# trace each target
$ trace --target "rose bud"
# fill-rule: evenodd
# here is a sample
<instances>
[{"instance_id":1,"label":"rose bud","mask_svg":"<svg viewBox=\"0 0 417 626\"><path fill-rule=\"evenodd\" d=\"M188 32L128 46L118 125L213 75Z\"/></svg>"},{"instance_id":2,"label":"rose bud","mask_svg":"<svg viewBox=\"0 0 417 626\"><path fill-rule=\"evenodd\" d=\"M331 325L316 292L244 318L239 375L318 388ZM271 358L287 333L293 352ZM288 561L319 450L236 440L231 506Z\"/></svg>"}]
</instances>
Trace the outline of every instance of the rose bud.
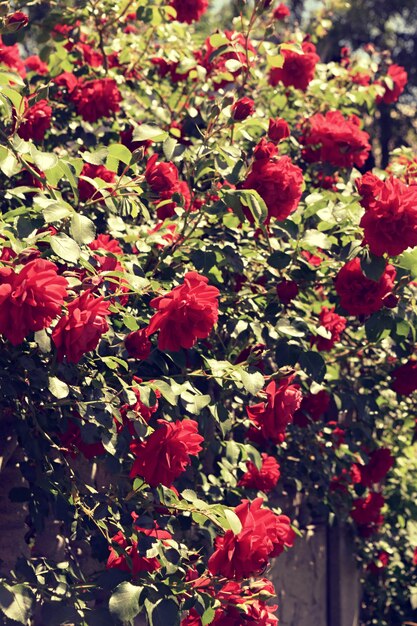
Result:
<instances>
[{"instance_id":1,"label":"rose bud","mask_svg":"<svg viewBox=\"0 0 417 626\"><path fill-rule=\"evenodd\" d=\"M5 20L7 29L11 32L16 32L27 26L29 20L27 15L20 11L14 13L7 16Z\"/></svg>"},{"instance_id":2,"label":"rose bud","mask_svg":"<svg viewBox=\"0 0 417 626\"><path fill-rule=\"evenodd\" d=\"M241 121L245 119L254 113L255 108L254 107L254 101L247 97L243 97L235 102L231 107L232 115L233 120L237 121Z\"/></svg>"},{"instance_id":3,"label":"rose bud","mask_svg":"<svg viewBox=\"0 0 417 626\"><path fill-rule=\"evenodd\" d=\"M151 352L152 345L148 338L147 334L146 329L140 329L140 330L132 332L126 336L124 341L126 349L130 357L142 360L146 360Z\"/></svg>"},{"instance_id":4,"label":"rose bud","mask_svg":"<svg viewBox=\"0 0 417 626\"><path fill-rule=\"evenodd\" d=\"M280 118L270 118L269 123L268 135L269 139L275 143L277 143L286 138L290 136L290 130L288 124L284 119Z\"/></svg>"}]
</instances>

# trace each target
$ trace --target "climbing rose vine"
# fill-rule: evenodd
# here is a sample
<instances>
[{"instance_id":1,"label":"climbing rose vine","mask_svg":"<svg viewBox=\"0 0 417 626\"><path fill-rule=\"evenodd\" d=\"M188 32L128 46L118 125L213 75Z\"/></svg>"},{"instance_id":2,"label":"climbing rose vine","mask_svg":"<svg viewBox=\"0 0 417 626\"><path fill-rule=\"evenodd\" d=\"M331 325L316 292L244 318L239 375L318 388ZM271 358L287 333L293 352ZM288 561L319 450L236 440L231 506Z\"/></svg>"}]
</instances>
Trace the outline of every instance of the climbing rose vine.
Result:
<instances>
[{"instance_id":1,"label":"climbing rose vine","mask_svg":"<svg viewBox=\"0 0 417 626\"><path fill-rule=\"evenodd\" d=\"M8 623L85 625L146 623L189 626L277 625L273 573L302 535L306 520L293 514L295 497L304 504L308 520L336 518L353 530L363 569L371 577L383 576L394 550L389 503L399 496L392 478L401 470L401 452L411 445L415 424L411 399L417 388L417 362L414 356L417 264L417 193L414 156L397 149L387 170L372 168L372 123L380 107L395 106L407 85L406 71L375 49L358 54L341 51L341 60L324 63L320 57L320 27L303 34L285 4L259 0L245 5L230 29L217 28L209 0L102 1L47 5L43 16L28 7L3 10L0 19L0 173L2 188L0 275L1 478L6 486L5 508L15 521L2 548L0 609ZM405 512L397 532L407 567L416 566Z\"/></svg>"}]
</instances>

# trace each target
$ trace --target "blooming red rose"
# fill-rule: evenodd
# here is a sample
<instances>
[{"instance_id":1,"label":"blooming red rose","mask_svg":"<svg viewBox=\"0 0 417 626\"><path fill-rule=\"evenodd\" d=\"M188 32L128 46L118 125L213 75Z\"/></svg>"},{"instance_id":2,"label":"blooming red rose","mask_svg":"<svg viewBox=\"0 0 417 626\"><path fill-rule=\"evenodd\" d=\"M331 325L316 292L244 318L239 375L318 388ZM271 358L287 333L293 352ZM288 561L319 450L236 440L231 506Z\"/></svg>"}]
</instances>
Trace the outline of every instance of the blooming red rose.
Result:
<instances>
[{"instance_id":1,"label":"blooming red rose","mask_svg":"<svg viewBox=\"0 0 417 626\"><path fill-rule=\"evenodd\" d=\"M244 500L234 510L242 525L241 531L237 534L230 530L226 531L223 537L217 537L215 541L215 551L208 561L208 569L212 575L219 575L231 579L247 578L260 573L267 565L270 559L280 555L286 547L292 547L295 538L295 534L291 527L289 518L283 515L277 515L268 509L262 508L263 498L258 498L251 502Z\"/></svg>"},{"instance_id":2,"label":"blooming red rose","mask_svg":"<svg viewBox=\"0 0 417 626\"><path fill-rule=\"evenodd\" d=\"M101 192L90 183L82 178L84 176L92 179L99 178L109 183L115 182L116 176L115 172L108 170L104 165L96 165L88 163L84 163L78 183L79 198L81 202L85 202L90 199L98 200L99 199L103 199Z\"/></svg>"},{"instance_id":3,"label":"blooming red rose","mask_svg":"<svg viewBox=\"0 0 417 626\"><path fill-rule=\"evenodd\" d=\"M277 117L279 118L270 118L269 122L268 135L269 139L274 143L278 143L282 140L288 138L290 135L290 129L288 123L284 119Z\"/></svg>"},{"instance_id":4,"label":"blooming red rose","mask_svg":"<svg viewBox=\"0 0 417 626\"><path fill-rule=\"evenodd\" d=\"M298 286L296 282L292 280L288 280L284 279L276 285L276 291L279 298L280 302L286 305L296 298L299 292Z\"/></svg>"},{"instance_id":5,"label":"blooming red rose","mask_svg":"<svg viewBox=\"0 0 417 626\"><path fill-rule=\"evenodd\" d=\"M124 341L126 349L130 357L142 360L146 360L149 356L151 352L152 348L152 343L149 341L147 329L140 329L132 332L126 336Z\"/></svg>"},{"instance_id":6,"label":"blooming red rose","mask_svg":"<svg viewBox=\"0 0 417 626\"><path fill-rule=\"evenodd\" d=\"M394 459L389 449L387 448L380 448L371 453L368 463L365 465L360 465L359 469L361 477L361 482L365 487L370 487L374 484L379 483L383 480L388 472L394 466Z\"/></svg>"},{"instance_id":7,"label":"blooming red rose","mask_svg":"<svg viewBox=\"0 0 417 626\"><path fill-rule=\"evenodd\" d=\"M287 87L292 86L305 92L309 84L314 79L315 68L320 59L316 52L314 44L310 42L302 42L302 53L287 49L282 49L281 52L284 58L284 62L282 68L271 68L269 75L269 81L270 85L275 87L280 83Z\"/></svg>"},{"instance_id":8,"label":"blooming red rose","mask_svg":"<svg viewBox=\"0 0 417 626\"><path fill-rule=\"evenodd\" d=\"M381 493L374 492L370 492L366 498L358 498L354 500L353 507L351 511L351 516L357 525L358 527L359 534L364 537L368 537L377 532L384 521L381 511L385 501Z\"/></svg>"},{"instance_id":9,"label":"blooming red rose","mask_svg":"<svg viewBox=\"0 0 417 626\"><path fill-rule=\"evenodd\" d=\"M259 434L264 440L276 443L282 443L285 438L285 432L288 424L292 422L293 416L295 412L300 406L302 398L302 394L298 385L291 384L294 377L289 376L280 380L278 384L274 381L270 382L265 390L266 400L255 405L250 406L246 408L247 414L249 418L254 424L256 428L250 431L250 436Z\"/></svg>"},{"instance_id":10,"label":"blooming red rose","mask_svg":"<svg viewBox=\"0 0 417 626\"><path fill-rule=\"evenodd\" d=\"M288 7L282 3L281 3L274 9L273 14L273 18L279 21L283 20L290 15L290 11Z\"/></svg>"},{"instance_id":11,"label":"blooming red rose","mask_svg":"<svg viewBox=\"0 0 417 626\"><path fill-rule=\"evenodd\" d=\"M291 159L287 155L282 157L264 158L260 158L254 161L250 171L242 185L243 189L253 189L257 191L266 203L268 210L268 220L273 217L281 221L285 219L297 209L302 193L303 178L301 169L292 163Z\"/></svg>"},{"instance_id":12,"label":"blooming red rose","mask_svg":"<svg viewBox=\"0 0 417 626\"><path fill-rule=\"evenodd\" d=\"M78 86L79 84L78 78L71 72L64 72L56 76L53 80L53 84L57 86L65 89L68 95L72 94ZM59 89L56 95L59 99L63 96L63 92Z\"/></svg>"},{"instance_id":13,"label":"blooming red rose","mask_svg":"<svg viewBox=\"0 0 417 626\"><path fill-rule=\"evenodd\" d=\"M272 158L278 155L278 149L274 142L268 141L264 136L255 147L253 152L253 156L255 160L262 160L266 159L267 160Z\"/></svg>"},{"instance_id":14,"label":"blooming red rose","mask_svg":"<svg viewBox=\"0 0 417 626\"><path fill-rule=\"evenodd\" d=\"M209 335L218 317L218 302L219 290L215 287L208 285L208 279L196 272L186 272L183 284L179 285L163 296L155 298L151 301L151 306L159 310L151 319L148 328L148 334L151 335L159 330L158 349L165 350L177 351L183 348L190 348L196 343L197 339L204 339Z\"/></svg>"},{"instance_id":15,"label":"blooming red rose","mask_svg":"<svg viewBox=\"0 0 417 626\"><path fill-rule=\"evenodd\" d=\"M75 47L76 50L80 52L83 59L84 63L90 66L95 68L103 66L103 56L101 52L93 47L86 43L78 42ZM79 60L76 64L80 65L82 64Z\"/></svg>"},{"instance_id":16,"label":"blooming red rose","mask_svg":"<svg viewBox=\"0 0 417 626\"><path fill-rule=\"evenodd\" d=\"M24 114L23 121L18 128L18 135L25 140L29 140L32 139L37 142L42 142L46 132L51 126L52 109L46 100L43 99L31 106L28 106Z\"/></svg>"},{"instance_id":17,"label":"blooming red rose","mask_svg":"<svg viewBox=\"0 0 417 626\"><path fill-rule=\"evenodd\" d=\"M255 112L255 105L253 100L245 96L241 98L234 103L231 108L232 118L236 121L240 121L244 120Z\"/></svg>"},{"instance_id":18,"label":"blooming red rose","mask_svg":"<svg viewBox=\"0 0 417 626\"><path fill-rule=\"evenodd\" d=\"M33 72L39 75L48 75L49 71L48 65L40 59L39 55L33 55L28 57L23 61L27 71Z\"/></svg>"},{"instance_id":19,"label":"blooming red rose","mask_svg":"<svg viewBox=\"0 0 417 626\"><path fill-rule=\"evenodd\" d=\"M294 424L301 427L307 427L311 420L315 422L319 421L322 416L327 412L330 404L330 394L325 390L321 390L316 394L311 393L303 397L300 407L295 413L293 419Z\"/></svg>"},{"instance_id":20,"label":"blooming red rose","mask_svg":"<svg viewBox=\"0 0 417 626\"><path fill-rule=\"evenodd\" d=\"M339 340L342 333L346 327L347 322L346 318L334 313L334 307L331 308L323 307L319 316L320 326L324 328L330 335L330 337L325 337L318 335L311 338L312 345L316 345L319 351L330 351Z\"/></svg>"},{"instance_id":21,"label":"blooming red rose","mask_svg":"<svg viewBox=\"0 0 417 626\"><path fill-rule=\"evenodd\" d=\"M366 211L361 220L360 225L364 230L364 243L368 244L370 251L377 256L387 255L396 257L409 247L415 247L417 243L417 186L413 185L409 186L395 178L391 177L389 179L375 184L372 196L364 184L359 183L358 189L364 190L365 194Z\"/></svg>"},{"instance_id":22,"label":"blooming red rose","mask_svg":"<svg viewBox=\"0 0 417 626\"><path fill-rule=\"evenodd\" d=\"M355 181L358 192L361 197L360 203L366 210L374 206L376 199L384 186L384 181L371 172L366 172L363 176Z\"/></svg>"},{"instance_id":23,"label":"blooming red rose","mask_svg":"<svg viewBox=\"0 0 417 626\"><path fill-rule=\"evenodd\" d=\"M167 193L171 196L178 191L179 179L178 170L173 162L158 162L158 155L155 154L148 160L145 172L145 178L152 191L160 195Z\"/></svg>"},{"instance_id":24,"label":"blooming red rose","mask_svg":"<svg viewBox=\"0 0 417 626\"><path fill-rule=\"evenodd\" d=\"M181 22L192 23L193 21L197 21L201 19L202 15L207 11L209 3L208 0L170 0L170 6L176 10L177 14L176 19Z\"/></svg>"},{"instance_id":25,"label":"blooming red rose","mask_svg":"<svg viewBox=\"0 0 417 626\"><path fill-rule=\"evenodd\" d=\"M78 363L84 354L96 348L100 338L108 329L106 318L109 314L109 309L110 303L104 301L102 297L94 297L91 292L87 291L67 305L67 314L61 318L53 331L52 336L53 341L57 349L57 357L60 362L66 357L68 362Z\"/></svg>"},{"instance_id":26,"label":"blooming red rose","mask_svg":"<svg viewBox=\"0 0 417 626\"><path fill-rule=\"evenodd\" d=\"M74 102L77 112L85 122L95 122L102 118L108 118L120 110L121 95L115 81L110 78L101 78L103 79L85 80L79 81L77 86L70 95L70 99Z\"/></svg>"},{"instance_id":27,"label":"blooming red rose","mask_svg":"<svg viewBox=\"0 0 417 626\"><path fill-rule=\"evenodd\" d=\"M391 384L391 388L398 394L408 396L412 393L417 390L417 360L410 359L407 363L395 369L391 374L393 381Z\"/></svg>"},{"instance_id":28,"label":"blooming red rose","mask_svg":"<svg viewBox=\"0 0 417 626\"><path fill-rule=\"evenodd\" d=\"M256 466L252 461L247 461L247 471L241 478L238 483L238 486L247 487L245 488L261 490L267 493L274 489L280 477L280 466L275 458L264 453L262 453L262 462L260 470Z\"/></svg>"},{"instance_id":29,"label":"blooming red rose","mask_svg":"<svg viewBox=\"0 0 417 626\"><path fill-rule=\"evenodd\" d=\"M301 142L304 146L303 157L308 163L327 162L337 167L361 167L365 164L371 148L368 133L360 129L360 122L358 117L354 115L345 118L340 111L329 111L325 114L316 113L305 122Z\"/></svg>"},{"instance_id":30,"label":"blooming red rose","mask_svg":"<svg viewBox=\"0 0 417 626\"><path fill-rule=\"evenodd\" d=\"M18 44L14 44L10 46L5 45L2 40L0 35L0 64L5 65L11 69L12 71L16 71L23 78L25 78L26 74L25 66L20 56Z\"/></svg>"},{"instance_id":31,"label":"blooming red rose","mask_svg":"<svg viewBox=\"0 0 417 626\"><path fill-rule=\"evenodd\" d=\"M391 265L387 265L382 275L378 281L374 281L365 277L361 268L359 257L356 257L341 268L337 275L335 282L336 291L339 297L341 307L346 310L348 314L357 316L364 315L369 315L381 309L384 305L384 301L392 292L396 275L396 269Z\"/></svg>"},{"instance_id":32,"label":"blooming red rose","mask_svg":"<svg viewBox=\"0 0 417 626\"><path fill-rule=\"evenodd\" d=\"M61 312L68 285L67 280L57 274L57 266L51 262L41 259L36 259L29 262L17 273L12 267L0 267L0 332L14 345L20 344L31 331L39 331L50 326L52 322Z\"/></svg>"},{"instance_id":33,"label":"blooming red rose","mask_svg":"<svg viewBox=\"0 0 417 626\"><path fill-rule=\"evenodd\" d=\"M408 82L408 75L404 67L395 64L391 64L388 69L387 74L388 79L392 82L392 86L384 82L385 92L383 96L377 96L377 102L383 102L386 104L391 104L397 102L400 96L403 92ZM379 80L376 84L381 84Z\"/></svg>"},{"instance_id":34,"label":"blooming red rose","mask_svg":"<svg viewBox=\"0 0 417 626\"><path fill-rule=\"evenodd\" d=\"M12 14L7 15L5 18L5 22L7 27L9 31L16 32L27 26L29 22L28 16L24 13L20 11L17 11Z\"/></svg>"},{"instance_id":35,"label":"blooming red rose","mask_svg":"<svg viewBox=\"0 0 417 626\"><path fill-rule=\"evenodd\" d=\"M193 420L178 421L174 423L158 420L159 427L143 442L136 441L131 444L130 448L135 458L130 474L131 479L140 475L150 486L155 487L159 485L171 486L174 481L183 473L191 461L190 456L197 456L202 449L200 445L204 439L198 432L198 424Z\"/></svg>"},{"instance_id":36,"label":"blooming red rose","mask_svg":"<svg viewBox=\"0 0 417 626\"><path fill-rule=\"evenodd\" d=\"M99 234L93 241L88 244L89 248L93 251L98 250L103 250L115 255L123 254L123 252L118 241L107 234Z\"/></svg>"}]
</instances>

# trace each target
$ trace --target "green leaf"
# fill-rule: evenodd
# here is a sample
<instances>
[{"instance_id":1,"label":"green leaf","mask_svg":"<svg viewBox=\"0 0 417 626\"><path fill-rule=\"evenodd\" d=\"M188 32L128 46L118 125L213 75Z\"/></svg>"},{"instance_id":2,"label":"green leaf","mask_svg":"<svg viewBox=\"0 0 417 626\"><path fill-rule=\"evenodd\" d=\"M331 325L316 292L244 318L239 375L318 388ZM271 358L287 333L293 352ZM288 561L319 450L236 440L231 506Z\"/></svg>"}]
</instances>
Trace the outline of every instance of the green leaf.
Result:
<instances>
[{"instance_id":1,"label":"green leaf","mask_svg":"<svg viewBox=\"0 0 417 626\"><path fill-rule=\"evenodd\" d=\"M325 362L323 358L318 352L309 351L307 352L303 352L300 356L299 362L302 369L314 380L320 382L323 380L326 372L326 367Z\"/></svg>"},{"instance_id":2,"label":"green leaf","mask_svg":"<svg viewBox=\"0 0 417 626\"><path fill-rule=\"evenodd\" d=\"M155 142L164 141L168 134L159 127L146 124L142 124L134 130L133 137L133 141L140 141L151 140Z\"/></svg>"},{"instance_id":3,"label":"green leaf","mask_svg":"<svg viewBox=\"0 0 417 626\"><path fill-rule=\"evenodd\" d=\"M250 373L242 368L240 374L241 372L241 379L244 386L247 392L253 395L255 395L263 388L264 384L264 379L263 375L259 372Z\"/></svg>"},{"instance_id":4,"label":"green leaf","mask_svg":"<svg viewBox=\"0 0 417 626\"><path fill-rule=\"evenodd\" d=\"M58 163L58 158L55 154L46 152L42 152L38 150L33 146L31 148L31 155L35 164L40 171L46 171L55 167Z\"/></svg>"},{"instance_id":5,"label":"green leaf","mask_svg":"<svg viewBox=\"0 0 417 626\"><path fill-rule=\"evenodd\" d=\"M67 235L64 233L59 233L50 237L50 245L55 254L66 261L75 263L79 258L81 254L81 251L77 243Z\"/></svg>"},{"instance_id":6,"label":"green leaf","mask_svg":"<svg viewBox=\"0 0 417 626\"><path fill-rule=\"evenodd\" d=\"M178 604L172 598L164 598L154 603L152 603L147 600L145 603L150 625L151 626L179 626L180 622L180 616L181 616Z\"/></svg>"},{"instance_id":7,"label":"green leaf","mask_svg":"<svg viewBox=\"0 0 417 626\"><path fill-rule=\"evenodd\" d=\"M386 260L382 257L378 257L368 252L362 256L360 261L362 270L365 276L373 281L378 282L384 272L386 265Z\"/></svg>"},{"instance_id":8,"label":"green leaf","mask_svg":"<svg viewBox=\"0 0 417 626\"><path fill-rule=\"evenodd\" d=\"M67 203L61 200L54 200L40 196L36 196L34 199L34 205L40 207L43 215L47 223L52 223L63 219L71 215L73 211L72 207Z\"/></svg>"},{"instance_id":9,"label":"green leaf","mask_svg":"<svg viewBox=\"0 0 417 626\"><path fill-rule=\"evenodd\" d=\"M30 590L23 585L17 585L11 586L4 584L0 586L0 609L7 618L15 621L26 626L32 614L33 596Z\"/></svg>"},{"instance_id":10,"label":"green leaf","mask_svg":"<svg viewBox=\"0 0 417 626\"><path fill-rule=\"evenodd\" d=\"M260 224L264 223L268 215L268 210L266 204L257 191L253 190L245 190L239 192L242 205L247 207L250 211L253 217L256 224Z\"/></svg>"},{"instance_id":11,"label":"green leaf","mask_svg":"<svg viewBox=\"0 0 417 626\"><path fill-rule=\"evenodd\" d=\"M69 388L67 384L56 377L50 377L48 387L52 395L58 399L62 399L67 397L69 393Z\"/></svg>"},{"instance_id":12,"label":"green leaf","mask_svg":"<svg viewBox=\"0 0 417 626\"><path fill-rule=\"evenodd\" d=\"M141 607L139 603L140 597L143 587L134 585L129 582L121 582L116 588L109 601L109 609L112 616L122 622L129 622L135 618L139 614Z\"/></svg>"},{"instance_id":13,"label":"green leaf","mask_svg":"<svg viewBox=\"0 0 417 626\"><path fill-rule=\"evenodd\" d=\"M70 232L75 241L82 244L86 244L90 243L94 240L96 232L95 226L92 220L83 215L78 213L74 213L71 220Z\"/></svg>"},{"instance_id":14,"label":"green leaf","mask_svg":"<svg viewBox=\"0 0 417 626\"><path fill-rule=\"evenodd\" d=\"M240 533L242 529L242 524L239 518L233 510L226 508L224 510L224 515L228 523L230 530L236 535Z\"/></svg>"},{"instance_id":15,"label":"green leaf","mask_svg":"<svg viewBox=\"0 0 417 626\"><path fill-rule=\"evenodd\" d=\"M283 252L279 251L275 251L268 257L267 261L270 266L274 268L279 270L283 269L288 266L291 260L291 256Z\"/></svg>"},{"instance_id":16,"label":"green leaf","mask_svg":"<svg viewBox=\"0 0 417 626\"><path fill-rule=\"evenodd\" d=\"M108 151L108 156L112 157L118 160L123 162L125 165L129 165L131 161L132 154L130 150L123 144L117 143L118 144L113 144L109 146Z\"/></svg>"},{"instance_id":17,"label":"green leaf","mask_svg":"<svg viewBox=\"0 0 417 626\"><path fill-rule=\"evenodd\" d=\"M402 268L409 270L412 278L417 278L417 246L415 249L409 252L405 252L399 257L398 261L398 265Z\"/></svg>"},{"instance_id":18,"label":"green leaf","mask_svg":"<svg viewBox=\"0 0 417 626\"><path fill-rule=\"evenodd\" d=\"M169 384L164 381L156 380L157 381L152 381L151 388L155 390L158 389L167 402L173 406L176 406L177 402L177 394L175 394L172 388Z\"/></svg>"}]
</instances>

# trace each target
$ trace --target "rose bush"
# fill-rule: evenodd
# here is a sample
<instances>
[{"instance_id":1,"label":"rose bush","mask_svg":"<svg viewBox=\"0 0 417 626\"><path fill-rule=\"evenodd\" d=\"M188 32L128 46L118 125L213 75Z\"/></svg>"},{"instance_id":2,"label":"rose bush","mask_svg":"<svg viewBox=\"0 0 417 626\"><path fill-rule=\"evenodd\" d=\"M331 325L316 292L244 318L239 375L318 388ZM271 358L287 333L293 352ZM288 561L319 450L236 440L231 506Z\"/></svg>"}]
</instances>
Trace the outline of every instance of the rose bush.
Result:
<instances>
[{"instance_id":1,"label":"rose bush","mask_svg":"<svg viewBox=\"0 0 417 626\"><path fill-rule=\"evenodd\" d=\"M241 17L216 30L207 0L109 2L102 0L67 7L64 1L45 8L45 15L11 10L0 17L0 166L3 195L0 229L0 352L2 460L17 472L6 486L6 501L17 509L13 554L2 554L0 607L6 624L132 624L140 614L151 624L183 625L277 624L273 585L266 578L271 560L293 546L306 521L285 515L297 495L312 521L338 519L355 533L358 559L366 579L363 623L394 626L414 617L417 540L413 395L417 389L415 302L417 269L415 158L409 149L394 151L389 169L371 171L372 121L381 106L395 105L406 87L406 73L377 50L350 55L342 50L340 61L322 62L319 54L324 22L313 24L308 35L298 29L285 5L259 0L245 6ZM57 538L57 547L44 547L45 536Z\"/></svg>"}]
</instances>

